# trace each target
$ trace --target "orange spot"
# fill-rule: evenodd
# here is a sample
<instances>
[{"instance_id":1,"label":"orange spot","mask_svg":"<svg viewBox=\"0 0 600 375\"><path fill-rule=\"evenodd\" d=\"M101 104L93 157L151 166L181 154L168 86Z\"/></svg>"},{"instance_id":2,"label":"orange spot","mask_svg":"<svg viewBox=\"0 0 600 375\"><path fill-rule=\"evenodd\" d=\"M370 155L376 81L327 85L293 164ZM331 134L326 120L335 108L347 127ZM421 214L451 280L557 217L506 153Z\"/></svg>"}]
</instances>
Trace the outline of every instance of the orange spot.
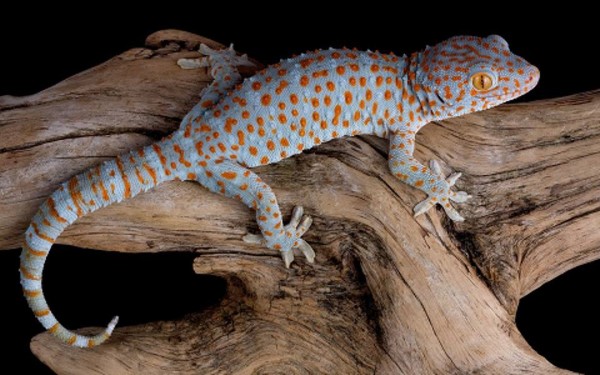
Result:
<instances>
[{"instance_id":1,"label":"orange spot","mask_svg":"<svg viewBox=\"0 0 600 375\"><path fill-rule=\"evenodd\" d=\"M390 90L386 90L384 94L385 101L386 100L390 100L392 98L392 94Z\"/></svg>"},{"instance_id":2,"label":"orange spot","mask_svg":"<svg viewBox=\"0 0 600 375\"><path fill-rule=\"evenodd\" d=\"M243 184L240 186L240 190L244 191L247 190L248 186L247 184Z\"/></svg>"},{"instance_id":3,"label":"orange spot","mask_svg":"<svg viewBox=\"0 0 600 375\"><path fill-rule=\"evenodd\" d=\"M221 151L224 152L227 150L225 145L222 143L218 143L218 146ZM175 168L174 165L173 168Z\"/></svg>"},{"instance_id":4,"label":"orange spot","mask_svg":"<svg viewBox=\"0 0 600 375\"><path fill-rule=\"evenodd\" d=\"M297 148L299 151L303 151L304 147L304 145L302 143L298 143Z\"/></svg>"},{"instance_id":5,"label":"orange spot","mask_svg":"<svg viewBox=\"0 0 600 375\"><path fill-rule=\"evenodd\" d=\"M420 187L424 185L424 181L423 180L419 180L415 182L415 186L418 187Z\"/></svg>"},{"instance_id":6,"label":"orange spot","mask_svg":"<svg viewBox=\"0 0 600 375\"><path fill-rule=\"evenodd\" d=\"M269 163L269 158L267 156L263 156L260 161L261 163L261 164L265 165Z\"/></svg>"},{"instance_id":7,"label":"orange spot","mask_svg":"<svg viewBox=\"0 0 600 375\"><path fill-rule=\"evenodd\" d=\"M378 103L376 102L374 102L372 106L372 114L376 114L378 110ZM366 118L370 120L370 117Z\"/></svg>"},{"instance_id":8,"label":"orange spot","mask_svg":"<svg viewBox=\"0 0 600 375\"><path fill-rule=\"evenodd\" d=\"M261 98L261 102L263 106L268 106L271 102L271 96L268 94L264 94Z\"/></svg>"},{"instance_id":9,"label":"orange spot","mask_svg":"<svg viewBox=\"0 0 600 375\"><path fill-rule=\"evenodd\" d=\"M331 98L329 96L325 96L324 99L324 103L327 107L328 106L331 104Z\"/></svg>"},{"instance_id":10,"label":"orange spot","mask_svg":"<svg viewBox=\"0 0 600 375\"><path fill-rule=\"evenodd\" d=\"M303 75L300 79L300 82L301 86L306 87L309 83L309 77L307 75Z\"/></svg>"},{"instance_id":11,"label":"orange spot","mask_svg":"<svg viewBox=\"0 0 600 375\"><path fill-rule=\"evenodd\" d=\"M318 98L312 98L311 101L312 104L315 108L319 106L319 102Z\"/></svg>"},{"instance_id":12,"label":"orange spot","mask_svg":"<svg viewBox=\"0 0 600 375\"><path fill-rule=\"evenodd\" d=\"M238 141L239 145L243 146L245 143L245 135L243 131L242 130L238 130L237 134L238 138Z\"/></svg>"},{"instance_id":13,"label":"orange spot","mask_svg":"<svg viewBox=\"0 0 600 375\"><path fill-rule=\"evenodd\" d=\"M300 61L300 65L305 69L310 66L313 62L314 60L310 58L308 58Z\"/></svg>"},{"instance_id":14,"label":"orange spot","mask_svg":"<svg viewBox=\"0 0 600 375\"><path fill-rule=\"evenodd\" d=\"M242 118L247 119L250 117L250 113L247 111L243 111L242 114Z\"/></svg>"},{"instance_id":15,"label":"orange spot","mask_svg":"<svg viewBox=\"0 0 600 375\"><path fill-rule=\"evenodd\" d=\"M333 82L329 81L326 83L326 87L327 87L329 91L334 91L335 89L335 84Z\"/></svg>"},{"instance_id":16,"label":"orange spot","mask_svg":"<svg viewBox=\"0 0 600 375\"><path fill-rule=\"evenodd\" d=\"M349 66L351 70L355 72L359 71L359 66L356 64L350 64Z\"/></svg>"},{"instance_id":17,"label":"orange spot","mask_svg":"<svg viewBox=\"0 0 600 375\"><path fill-rule=\"evenodd\" d=\"M271 151L273 151L275 149L275 145L273 141L272 140L268 140L267 143L267 148Z\"/></svg>"},{"instance_id":18,"label":"orange spot","mask_svg":"<svg viewBox=\"0 0 600 375\"><path fill-rule=\"evenodd\" d=\"M257 148L253 146L250 146L249 149L250 154L254 156L256 156L258 152Z\"/></svg>"},{"instance_id":19,"label":"orange spot","mask_svg":"<svg viewBox=\"0 0 600 375\"><path fill-rule=\"evenodd\" d=\"M348 104L348 105L352 103L352 93L350 91L346 91L344 94L345 99L345 103Z\"/></svg>"},{"instance_id":20,"label":"orange spot","mask_svg":"<svg viewBox=\"0 0 600 375\"><path fill-rule=\"evenodd\" d=\"M236 119L234 118L228 117L225 122L224 129L227 133L232 133L233 127L234 126L238 123Z\"/></svg>"},{"instance_id":21,"label":"orange spot","mask_svg":"<svg viewBox=\"0 0 600 375\"><path fill-rule=\"evenodd\" d=\"M323 120L324 121L321 121L320 125L321 129L325 129L323 130L327 129L327 122Z\"/></svg>"},{"instance_id":22,"label":"orange spot","mask_svg":"<svg viewBox=\"0 0 600 375\"><path fill-rule=\"evenodd\" d=\"M336 71L339 75L343 75L345 72L345 68L343 66L339 66L336 69Z\"/></svg>"},{"instance_id":23,"label":"orange spot","mask_svg":"<svg viewBox=\"0 0 600 375\"><path fill-rule=\"evenodd\" d=\"M182 148L177 144L176 143L173 147L175 152L180 155L178 161L186 167L191 167L191 163L187 160L186 160L184 156L185 154Z\"/></svg>"},{"instance_id":24,"label":"orange spot","mask_svg":"<svg viewBox=\"0 0 600 375\"><path fill-rule=\"evenodd\" d=\"M284 138L281 139L280 142L283 147L288 147L290 145L288 139L284 137Z\"/></svg>"},{"instance_id":25,"label":"orange spot","mask_svg":"<svg viewBox=\"0 0 600 375\"><path fill-rule=\"evenodd\" d=\"M383 84L383 77L381 76L377 76L376 79L376 86L379 87Z\"/></svg>"},{"instance_id":26,"label":"orange spot","mask_svg":"<svg viewBox=\"0 0 600 375\"><path fill-rule=\"evenodd\" d=\"M378 72L379 70L379 65L375 64L374 63L371 67L371 71L374 73Z\"/></svg>"},{"instance_id":27,"label":"orange spot","mask_svg":"<svg viewBox=\"0 0 600 375\"><path fill-rule=\"evenodd\" d=\"M221 176L226 179L231 180L235 179L237 177L237 173L230 171L226 171L222 173Z\"/></svg>"},{"instance_id":28,"label":"orange spot","mask_svg":"<svg viewBox=\"0 0 600 375\"><path fill-rule=\"evenodd\" d=\"M261 88L261 83L257 81L252 84L252 87L254 91L259 91Z\"/></svg>"},{"instance_id":29,"label":"orange spot","mask_svg":"<svg viewBox=\"0 0 600 375\"><path fill-rule=\"evenodd\" d=\"M368 101L372 100L372 97L373 95L371 90L367 89L366 93L365 94L366 100Z\"/></svg>"},{"instance_id":30,"label":"orange spot","mask_svg":"<svg viewBox=\"0 0 600 375\"><path fill-rule=\"evenodd\" d=\"M361 87L365 87L366 85L367 80L366 79L365 77L360 77L359 82L359 83Z\"/></svg>"},{"instance_id":31,"label":"orange spot","mask_svg":"<svg viewBox=\"0 0 600 375\"><path fill-rule=\"evenodd\" d=\"M195 173L188 173L187 175L187 179L190 180L195 180L197 176L196 175Z\"/></svg>"},{"instance_id":32,"label":"orange spot","mask_svg":"<svg viewBox=\"0 0 600 375\"><path fill-rule=\"evenodd\" d=\"M350 77L349 82L351 86L355 86L357 82L355 77Z\"/></svg>"},{"instance_id":33,"label":"orange spot","mask_svg":"<svg viewBox=\"0 0 600 375\"><path fill-rule=\"evenodd\" d=\"M417 172L419 169L418 167L413 165L413 166L410 167L410 168L413 172Z\"/></svg>"},{"instance_id":34,"label":"orange spot","mask_svg":"<svg viewBox=\"0 0 600 375\"><path fill-rule=\"evenodd\" d=\"M281 124L285 124L287 121L287 120L286 116L282 113L278 116L279 121Z\"/></svg>"}]
</instances>

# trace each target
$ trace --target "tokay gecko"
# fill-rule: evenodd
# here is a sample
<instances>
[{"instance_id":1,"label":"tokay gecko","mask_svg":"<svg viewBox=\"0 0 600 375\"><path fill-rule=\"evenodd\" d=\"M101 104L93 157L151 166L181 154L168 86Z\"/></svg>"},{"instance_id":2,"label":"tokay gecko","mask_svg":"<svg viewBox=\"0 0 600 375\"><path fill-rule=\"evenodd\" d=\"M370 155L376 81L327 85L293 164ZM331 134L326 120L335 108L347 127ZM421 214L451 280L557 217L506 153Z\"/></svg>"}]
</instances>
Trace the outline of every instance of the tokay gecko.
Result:
<instances>
[{"instance_id":1,"label":"tokay gecko","mask_svg":"<svg viewBox=\"0 0 600 375\"><path fill-rule=\"evenodd\" d=\"M207 67L214 80L203 92L200 102L184 117L178 130L156 143L105 162L64 182L39 208L26 232L21 257L20 274L24 294L35 316L50 333L69 345L84 347L99 345L111 335L118 319L114 318L102 333L88 337L70 331L60 324L50 310L42 291L42 271L51 246L63 230L81 216L138 194L169 180L194 180L214 192L238 199L255 210L261 235L246 235L243 240L261 243L281 253L286 267L293 261L293 248L299 251L312 263L316 254L302 236L311 224L310 216L304 216L302 206L294 209L289 223L285 223L273 191L249 168L273 163L335 138L371 133L389 139L389 170L400 180L425 192L428 197L414 208L415 216L439 204L453 221L464 220L450 202L465 202L470 195L451 189L460 175L456 173L446 178L435 161L426 167L413 157L416 133L427 123L491 108L528 92L538 83L539 70L510 52L507 42L497 35L486 37L458 36L408 56L344 49L319 50L281 61L244 80L236 67L251 64L245 55L240 56L231 48L217 51L201 45L202 58L194 60L182 59L177 63L184 69Z\"/></svg>"}]
</instances>

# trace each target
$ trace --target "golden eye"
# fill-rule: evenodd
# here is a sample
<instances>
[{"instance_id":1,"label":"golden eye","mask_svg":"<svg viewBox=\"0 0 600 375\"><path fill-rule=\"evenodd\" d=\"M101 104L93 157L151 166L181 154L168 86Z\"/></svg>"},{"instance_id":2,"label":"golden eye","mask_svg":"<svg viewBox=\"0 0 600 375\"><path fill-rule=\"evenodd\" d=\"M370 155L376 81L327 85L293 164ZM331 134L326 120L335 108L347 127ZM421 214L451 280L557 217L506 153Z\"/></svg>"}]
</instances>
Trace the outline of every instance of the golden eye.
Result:
<instances>
[{"instance_id":1,"label":"golden eye","mask_svg":"<svg viewBox=\"0 0 600 375\"><path fill-rule=\"evenodd\" d=\"M484 73L480 72L475 74L471 77L471 83L475 90L480 91L488 90L492 88L493 83L493 79L488 73Z\"/></svg>"}]
</instances>

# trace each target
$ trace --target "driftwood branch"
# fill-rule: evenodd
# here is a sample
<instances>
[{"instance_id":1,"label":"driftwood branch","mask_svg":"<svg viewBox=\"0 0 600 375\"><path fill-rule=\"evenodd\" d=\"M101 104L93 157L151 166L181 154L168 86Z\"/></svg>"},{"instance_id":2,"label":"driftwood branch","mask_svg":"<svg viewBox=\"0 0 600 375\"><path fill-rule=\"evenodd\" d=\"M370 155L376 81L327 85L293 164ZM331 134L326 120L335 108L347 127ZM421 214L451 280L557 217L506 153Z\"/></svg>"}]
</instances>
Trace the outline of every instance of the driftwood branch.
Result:
<instances>
[{"instance_id":1,"label":"driftwood branch","mask_svg":"<svg viewBox=\"0 0 600 375\"><path fill-rule=\"evenodd\" d=\"M529 347L515 326L514 317L520 298L565 271L600 257L600 173L600 91L559 99L511 105L427 126L419 133L416 157L424 161L434 158L442 160L445 168L464 172L458 186L475 197L459 208L467 220L461 224L450 223L439 210L414 220L410 210L424 195L393 178L386 166L387 141L368 136L336 140L278 164L256 169L278 194L284 213L301 204L316 219L306 238L318 252L315 266L300 261L287 271L277 254L264 248L246 245L241 239L248 229L256 230L253 213L238 202L215 195L190 182L171 182L123 203L96 212L75 223L58 239L58 243L114 251L146 252L188 250L196 251L195 272L222 276L229 284L227 295L220 305L182 320L118 328L111 342L88 351L66 347L44 333L34 338L31 347L36 355L58 373L330 373L433 374L462 373L553 374L568 373L553 366ZM29 220L43 199L64 180L112 156L149 143L174 130L209 79L205 71L182 71L176 64L177 58L195 56L193 50L203 38L183 32L163 31L149 36L145 48L136 48L30 97L0 97L0 249L17 248Z\"/></svg>"}]
</instances>

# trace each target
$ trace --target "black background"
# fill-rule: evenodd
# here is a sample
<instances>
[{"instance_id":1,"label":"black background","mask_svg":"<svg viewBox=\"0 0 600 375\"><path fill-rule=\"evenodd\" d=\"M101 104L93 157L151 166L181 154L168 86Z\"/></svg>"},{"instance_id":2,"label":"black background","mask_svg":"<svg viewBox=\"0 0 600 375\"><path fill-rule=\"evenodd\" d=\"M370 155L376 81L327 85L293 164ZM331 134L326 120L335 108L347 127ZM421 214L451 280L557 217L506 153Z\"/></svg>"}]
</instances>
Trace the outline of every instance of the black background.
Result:
<instances>
[{"instance_id":1,"label":"black background","mask_svg":"<svg viewBox=\"0 0 600 375\"><path fill-rule=\"evenodd\" d=\"M146 36L161 28L177 28L193 32L224 43L235 42L236 49L268 64L288 55L310 49L343 46L407 53L454 35L465 34L479 35L498 34L508 40L512 50L537 66L542 73L538 88L520 100L526 101L567 95L600 87L598 67L598 22L590 19L594 11L569 2L569 9L540 9L516 3L497 2L484 9L480 5L455 2L444 8L424 2L394 10L375 2L365 2L359 9L347 3L338 4L333 11L326 11L324 3L288 2L272 6L265 4L241 7L224 2L198 9L175 3L158 7L147 4L134 11L125 12L121 7L99 9L93 8L44 9L31 5L26 9L4 12L0 28L2 43L0 79L0 94L25 95L37 92L69 76L98 64L130 48L142 46ZM132 255L101 252L56 246L49 259L44 276L45 290L51 307L63 323L70 327L105 324L115 312L122 316L121 326L163 319L175 319L217 301L225 290L220 279L195 276L191 269L192 254L166 254ZM600 373L597 351L600 334L599 309L595 304L600 286L600 264L596 262L575 269L547 284L522 300L518 311L517 324L530 344L550 361L559 366L588 374ZM19 366L19 373L43 373L50 372L29 353L28 344L31 336L43 330L22 299L18 279L18 254L17 250L0 252L0 321L5 325L0 340L5 342L2 359L4 368ZM266 8L273 10L273 16L264 12Z\"/></svg>"}]
</instances>

